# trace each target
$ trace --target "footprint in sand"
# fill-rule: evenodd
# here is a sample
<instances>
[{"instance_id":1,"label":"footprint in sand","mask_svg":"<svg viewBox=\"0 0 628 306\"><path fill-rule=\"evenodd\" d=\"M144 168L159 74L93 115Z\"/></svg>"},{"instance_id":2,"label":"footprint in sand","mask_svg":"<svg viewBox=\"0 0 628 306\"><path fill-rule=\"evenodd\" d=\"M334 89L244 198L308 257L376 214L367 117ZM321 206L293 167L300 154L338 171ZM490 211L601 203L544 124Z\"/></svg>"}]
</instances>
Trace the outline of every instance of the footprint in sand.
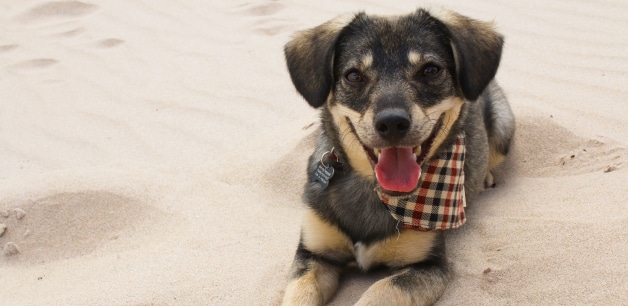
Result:
<instances>
[{"instance_id":1,"label":"footprint in sand","mask_svg":"<svg viewBox=\"0 0 628 306\"><path fill-rule=\"evenodd\" d=\"M65 19L77 18L91 13L97 10L98 6L91 4L78 1L52 1L34 7L19 16L18 19L26 23L35 22L42 20L60 20L65 23ZM82 26L76 27L74 24L74 27L55 33L54 35L67 38L77 37L85 33L86 29ZM125 41L115 38L101 39L95 43L95 47L106 49L118 46ZM51 64L50 60L46 61L38 60L34 60L29 63L20 63L17 68L24 68L25 66L36 67L46 66Z\"/></svg>"},{"instance_id":2,"label":"footprint in sand","mask_svg":"<svg viewBox=\"0 0 628 306\"><path fill-rule=\"evenodd\" d=\"M3 250L3 254L6 256L10 256L18 254L20 251L19 247L13 242L9 242L4 246Z\"/></svg>"},{"instance_id":3,"label":"footprint in sand","mask_svg":"<svg viewBox=\"0 0 628 306\"><path fill-rule=\"evenodd\" d=\"M280 33L287 28L281 20L277 18L270 18L283 9L283 4L275 1L269 2L269 1L258 4L248 4L239 6L238 11L242 14L254 17L258 17L258 20L253 23L253 32L266 36L273 36Z\"/></svg>"},{"instance_id":4,"label":"footprint in sand","mask_svg":"<svg viewBox=\"0 0 628 306\"><path fill-rule=\"evenodd\" d=\"M4 218L8 218L13 215L16 221L22 220L26 214L26 212L19 208L15 208L10 210L2 210L1 214ZM2 248L2 253L6 256L10 256L18 254L20 250L19 246L13 241L7 241ZM0 226L0 237L3 237L7 231L9 227L7 224L2 223ZM5 240L10 240L9 238Z\"/></svg>"},{"instance_id":5,"label":"footprint in sand","mask_svg":"<svg viewBox=\"0 0 628 306\"><path fill-rule=\"evenodd\" d=\"M0 211L4 217L0 219L5 228L0 238L0 246L5 256L0 256L0 261L18 257L20 262L34 262L38 263L81 256L93 252L107 243L129 241L139 233L148 231L155 226L163 225L165 214L138 200L113 193L100 191L87 191L74 193L62 193L23 203L16 207L11 207L17 201L8 201L0 202Z\"/></svg>"},{"instance_id":6,"label":"footprint in sand","mask_svg":"<svg viewBox=\"0 0 628 306\"><path fill-rule=\"evenodd\" d=\"M13 209L14 214L16 219L19 220L23 219L26 214L27 213L23 210L19 208L14 208L16 209Z\"/></svg>"},{"instance_id":7,"label":"footprint in sand","mask_svg":"<svg viewBox=\"0 0 628 306\"><path fill-rule=\"evenodd\" d=\"M20 18L22 21L29 22L58 17L79 17L90 13L94 11L98 8L96 5L89 4L77 1L52 1L34 7L23 14Z\"/></svg>"},{"instance_id":8,"label":"footprint in sand","mask_svg":"<svg viewBox=\"0 0 628 306\"><path fill-rule=\"evenodd\" d=\"M568 130L554 123L549 118L525 117L518 120L516 134L512 150L512 155L506 163L506 169L509 163L513 165L516 170L527 176L536 177L563 175L575 175L596 172L610 172L621 168L628 163L628 149L615 141L601 136L596 139L590 139L579 137Z\"/></svg>"},{"instance_id":9,"label":"footprint in sand","mask_svg":"<svg viewBox=\"0 0 628 306\"><path fill-rule=\"evenodd\" d=\"M102 40L97 43L97 47L102 48L111 48L116 47L124 43L124 40L113 38L109 38L111 39L106 39Z\"/></svg>"},{"instance_id":10,"label":"footprint in sand","mask_svg":"<svg viewBox=\"0 0 628 306\"><path fill-rule=\"evenodd\" d=\"M275 14L283 9L283 4L278 2L272 1L265 1L265 2L253 4L249 4L241 5L242 12L247 15L254 16L265 16Z\"/></svg>"},{"instance_id":11,"label":"footprint in sand","mask_svg":"<svg viewBox=\"0 0 628 306\"><path fill-rule=\"evenodd\" d=\"M20 62L10 65L7 67L9 71L25 71L40 70L52 67L58 63L58 61L54 59L46 58L36 59L28 60Z\"/></svg>"},{"instance_id":12,"label":"footprint in sand","mask_svg":"<svg viewBox=\"0 0 628 306\"><path fill-rule=\"evenodd\" d=\"M18 45L14 44L9 44L5 45L0 45L0 53L8 52L14 50L18 48Z\"/></svg>"},{"instance_id":13,"label":"footprint in sand","mask_svg":"<svg viewBox=\"0 0 628 306\"><path fill-rule=\"evenodd\" d=\"M82 34L86 31L84 27L80 27L65 31L64 31L55 35L59 35L58 36L67 38L76 37Z\"/></svg>"},{"instance_id":14,"label":"footprint in sand","mask_svg":"<svg viewBox=\"0 0 628 306\"><path fill-rule=\"evenodd\" d=\"M284 25L277 25L278 21L274 21L267 20L263 21L257 22L255 27L253 31L258 34L260 34L266 36L274 36L281 33L283 31L288 28Z\"/></svg>"}]
</instances>

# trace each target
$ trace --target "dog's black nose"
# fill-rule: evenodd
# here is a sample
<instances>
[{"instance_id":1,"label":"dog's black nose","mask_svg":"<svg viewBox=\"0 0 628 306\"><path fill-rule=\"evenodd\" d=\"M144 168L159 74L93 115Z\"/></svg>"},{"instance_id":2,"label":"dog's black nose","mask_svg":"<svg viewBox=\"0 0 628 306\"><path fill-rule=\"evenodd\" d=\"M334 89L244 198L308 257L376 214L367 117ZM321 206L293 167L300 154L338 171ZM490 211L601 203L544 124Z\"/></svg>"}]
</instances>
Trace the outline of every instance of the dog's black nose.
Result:
<instances>
[{"instance_id":1,"label":"dog's black nose","mask_svg":"<svg viewBox=\"0 0 628 306\"><path fill-rule=\"evenodd\" d=\"M405 111L401 109L389 109L379 112L375 117L375 128L378 134L385 139L394 142L399 140L405 136L408 132L410 130L411 122L409 114Z\"/></svg>"}]
</instances>

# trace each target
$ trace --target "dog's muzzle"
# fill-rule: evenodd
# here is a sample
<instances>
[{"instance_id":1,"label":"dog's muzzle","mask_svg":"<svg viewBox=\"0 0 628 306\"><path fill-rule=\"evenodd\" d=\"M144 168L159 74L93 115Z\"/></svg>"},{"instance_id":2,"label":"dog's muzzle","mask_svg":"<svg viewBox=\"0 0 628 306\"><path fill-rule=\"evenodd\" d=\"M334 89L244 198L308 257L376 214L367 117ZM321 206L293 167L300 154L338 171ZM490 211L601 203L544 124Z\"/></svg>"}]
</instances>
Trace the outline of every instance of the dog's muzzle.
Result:
<instances>
[{"instance_id":1,"label":"dog's muzzle","mask_svg":"<svg viewBox=\"0 0 628 306\"><path fill-rule=\"evenodd\" d=\"M400 194L409 193L416 189L421 175L421 166L426 156L430 149L439 128L441 120L440 119L433 129L429 137L422 143L414 147L404 146L393 146L381 148L372 148L362 145L371 162L379 187L385 192L391 194ZM382 111L375 119L375 129L380 136L391 143L399 142L410 130L411 122L409 117L406 112L393 109ZM415 154L420 146L420 155Z\"/></svg>"}]
</instances>

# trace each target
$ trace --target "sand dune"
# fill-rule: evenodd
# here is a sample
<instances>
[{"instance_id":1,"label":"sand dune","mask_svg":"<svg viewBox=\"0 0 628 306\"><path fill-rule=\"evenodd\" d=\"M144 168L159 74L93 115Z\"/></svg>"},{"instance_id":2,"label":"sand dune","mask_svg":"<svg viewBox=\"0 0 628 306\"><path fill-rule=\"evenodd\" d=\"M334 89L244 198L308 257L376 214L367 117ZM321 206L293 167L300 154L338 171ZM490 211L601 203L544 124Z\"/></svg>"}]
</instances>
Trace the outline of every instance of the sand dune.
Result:
<instances>
[{"instance_id":1,"label":"sand dune","mask_svg":"<svg viewBox=\"0 0 628 306\"><path fill-rule=\"evenodd\" d=\"M628 35L628 5L620 1L485 2L452 0L443 2L367 1L181 1L169 3L145 1L56 1L32 0L0 3L0 161L0 305L271 305L279 303L298 238L302 209L300 195L318 114L295 93L285 68L282 49L292 33L345 13L360 11L381 14L403 13L420 6L440 5L479 19L494 20L507 41L498 79L508 95L518 121L512 155L496 174L497 188L485 191L469 208L467 225L451 233L448 246L456 277L438 305L500 305L511 304L568 305L628 305L628 210L626 205L628 149ZM347 273L331 305L351 305L383 272L371 274Z\"/></svg>"}]
</instances>

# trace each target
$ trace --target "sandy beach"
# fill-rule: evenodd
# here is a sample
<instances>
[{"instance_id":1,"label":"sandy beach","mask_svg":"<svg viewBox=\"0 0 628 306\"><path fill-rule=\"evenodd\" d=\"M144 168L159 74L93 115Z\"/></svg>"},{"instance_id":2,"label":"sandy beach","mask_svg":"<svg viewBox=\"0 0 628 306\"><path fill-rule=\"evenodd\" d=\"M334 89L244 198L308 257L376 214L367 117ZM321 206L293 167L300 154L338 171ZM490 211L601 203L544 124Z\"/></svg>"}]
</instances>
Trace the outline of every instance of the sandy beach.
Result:
<instances>
[{"instance_id":1,"label":"sandy beach","mask_svg":"<svg viewBox=\"0 0 628 306\"><path fill-rule=\"evenodd\" d=\"M301 193L319 115L295 92L284 64L283 47L295 31L312 27L341 14L362 11L378 14L403 14L420 7L441 6L477 19L493 21L507 40L497 78L507 95L518 122L510 158L496 171L496 188L484 191L467 209L467 224L449 234L447 245L455 276L438 305L628 305L628 34L628 3L621 1L457 1L269 1L61 1L27 0L0 3L0 305L278 305L298 241L303 209ZM330 305L351 305L381 274L346 273Z\"/></svg>"}]
</instances>

